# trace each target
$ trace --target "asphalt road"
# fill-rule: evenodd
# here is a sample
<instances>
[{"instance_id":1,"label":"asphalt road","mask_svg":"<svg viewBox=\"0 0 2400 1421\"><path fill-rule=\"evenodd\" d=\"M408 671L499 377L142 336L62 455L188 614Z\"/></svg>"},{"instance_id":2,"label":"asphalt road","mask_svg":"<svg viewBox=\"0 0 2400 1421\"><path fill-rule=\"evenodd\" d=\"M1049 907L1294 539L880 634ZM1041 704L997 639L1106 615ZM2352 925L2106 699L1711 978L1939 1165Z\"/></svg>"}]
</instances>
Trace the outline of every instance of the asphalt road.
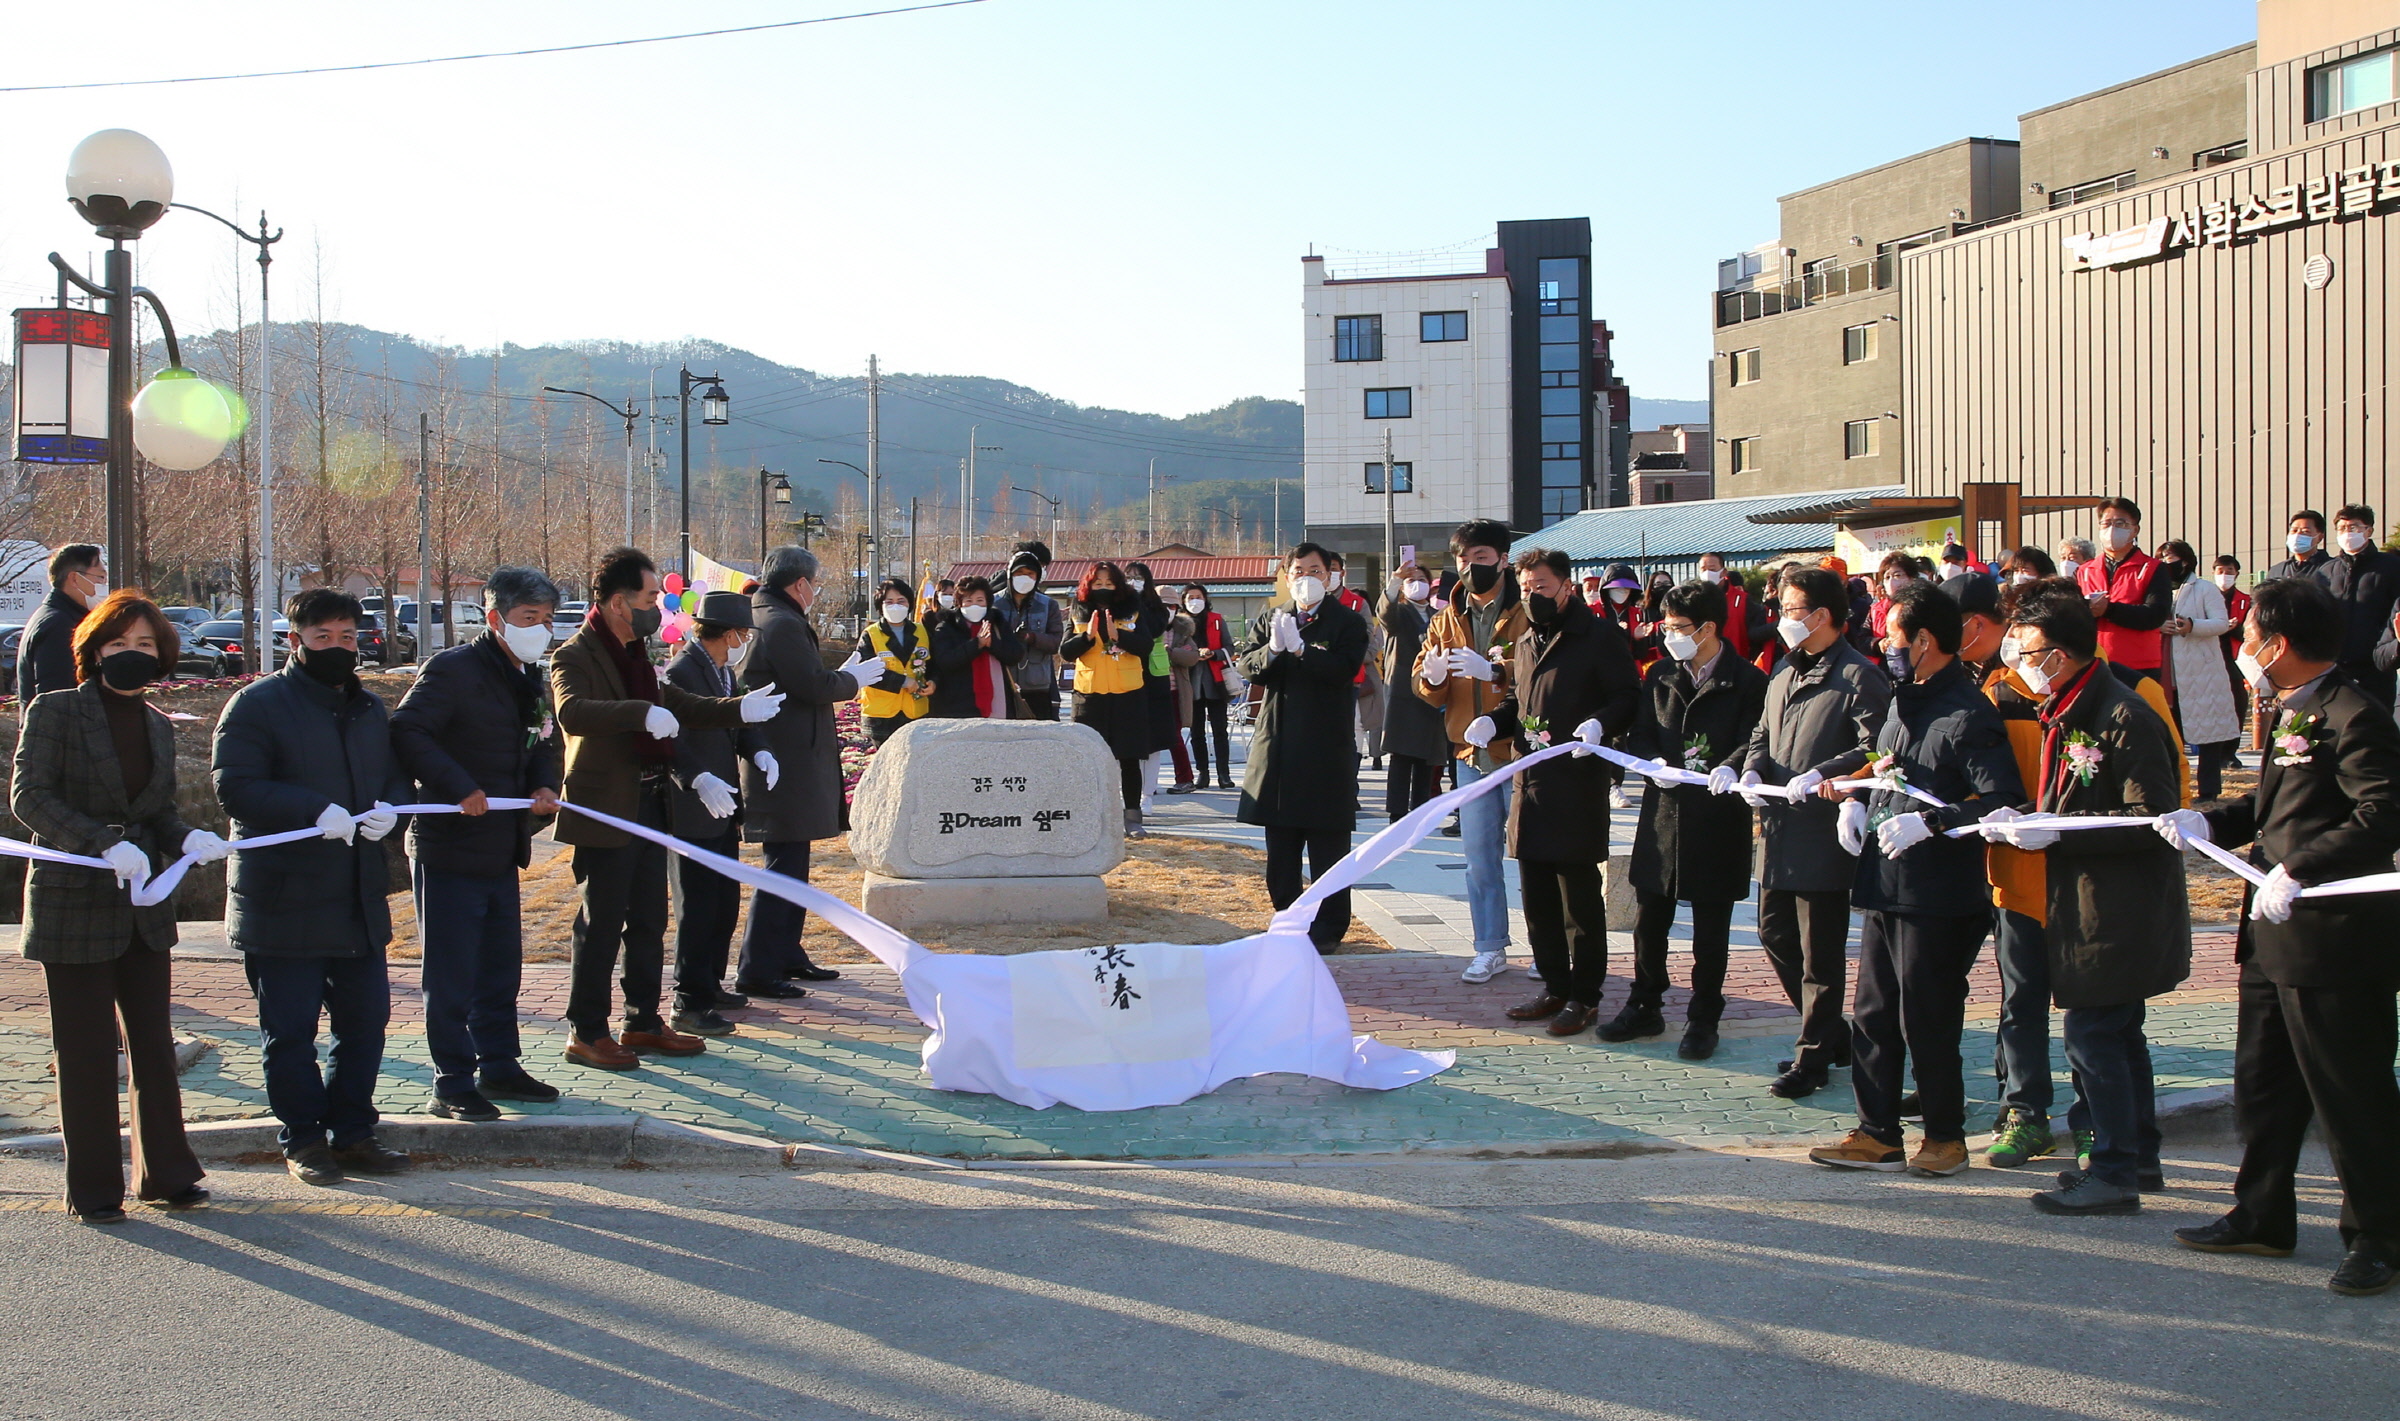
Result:
<instances>
[{"instance_id":1,"label":"asphalt road","mask_svg":"<svg viewBox=\"0 0 2400 1421\"><path fill-rule=\"evenodd\" d=\"M676 1418L1620 1418L2356 1418L2400 1415L2400 1294L2344 1300L2322 1286L2337 1259L2325 1178L2312 1179L2301 1255L2289 1261L2200 1256L2166 1244L2167 1229L2221 1212L2232 1171L2222 1151L2186 1152L2168 1166L2173 1189L2139 1218L2053 1222L2024 1205L2032 1179L1980 1169L1950 1181L1832 1174L1788 1156L1657 1155L1632 1159L1289 1169L726 1173L425 1170L398 1183L312 1192L265 1168L214 1175L222 1208L93 1230L54 1212L56 1163L0 1159L0 1255L8 1258L0 1417Z\"/></svg>"}]
</instances>

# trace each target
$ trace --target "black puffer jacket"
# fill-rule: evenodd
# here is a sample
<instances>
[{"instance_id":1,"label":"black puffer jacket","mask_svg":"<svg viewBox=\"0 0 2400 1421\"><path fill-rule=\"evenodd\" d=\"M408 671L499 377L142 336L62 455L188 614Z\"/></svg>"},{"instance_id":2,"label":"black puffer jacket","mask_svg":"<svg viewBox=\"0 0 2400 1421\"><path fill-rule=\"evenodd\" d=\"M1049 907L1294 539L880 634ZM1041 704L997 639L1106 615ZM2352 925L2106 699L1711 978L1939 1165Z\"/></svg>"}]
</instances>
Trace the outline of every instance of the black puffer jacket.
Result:
<instances>
[{"instance_id":1,"label":"black puffer jacket","mask_svg":"<svg viewBox=\"0 0 2400 1421\"><path fill-rule=\"evenodd\" d=\"M493 798L526 798L537 788L559 790L559 737L548 707L547 683L538 671L516 664L494 636L489 634L431 657L390 718L391 744L401 768L417 785L413 798L427 803L463 801L479 790ZM412 857L431 870L482 877L502 877L529 864L531 834L539 826L527 810L492 811L480 816L430 815L412 819L408 836Z\"/></svg>"},{"instance_id":2,"label":"black puffer jacket","mask_svg":"<svg viewBox=\"0 0 2400 1421\"><path fill-rule=\"evenodd\" d=\"M1859 862L1853 901L1858 908L1945 917L1989 915L1991 902L1982 837L1943 838L1942 831L1981 820L1990 810L2027 801L2000 714L1978 687L1965 662L1954 658L1926 681L1896 684L1891 709L1877 742L1877 754L1891 756L1904 782L1938 797L1946 807L1938 809L1897 791L1879 790L1869 797L1869 830ZM1875 828L1890 817L1923 812L1936 836L1907 848L1895 859L1884 856Z\"/></svg>"}]
</instances>

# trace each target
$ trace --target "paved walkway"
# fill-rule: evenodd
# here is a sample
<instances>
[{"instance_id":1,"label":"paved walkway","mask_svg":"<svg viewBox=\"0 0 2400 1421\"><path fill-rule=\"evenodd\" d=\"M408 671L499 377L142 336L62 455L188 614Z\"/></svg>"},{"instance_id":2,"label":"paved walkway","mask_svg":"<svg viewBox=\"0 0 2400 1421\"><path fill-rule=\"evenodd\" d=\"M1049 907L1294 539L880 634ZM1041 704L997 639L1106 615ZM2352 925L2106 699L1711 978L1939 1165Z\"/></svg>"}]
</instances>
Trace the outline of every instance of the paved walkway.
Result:
<instances>
[{"instance_id":1,"label":"paved walkway","mask_svg":"<svg viewBox=\"0 0 2400 1421\"><path fill-rule=\"evenodd\" d=\"M1122 1113L1030 1110L993 1098L932 1090L917 1061L923 1031L908 1012L894 973L875 965L856 969L802 1001L732 1012L742 1030L695 1059L656 1062L626 1076L590 1071L563 1061L564 965L529 965L521 1008L528 1065L569 1093L564 1101L526 1113L635 1112L789 1139L953 1156L1162 1158L1410 1149L1544 1150L1645 1141L1701 1145L1795 1141L1836 1133L1851 1121L1846 1072L1825 1093L1794 1103L1764 1093L1796 1022L1757 945L1746 905L1737 926L1724 1043L1716 1059L1692 1064L1674 1056L1685 994L1670 994L1666 1037L1614 1047L1587 1034L1563 1041L1506 1020L1503 1009L1531 993L1519 923L1514 971L1482 986L1460 983L1457 968L1469 951L1459 841L1437 836L1381 873L1358 897L1360 914L1399 951L1330 959L1359 1029L1400 1045L1457 1048L1460 1065L1427 1083L1380 1094L1287 1075L1246 1080L1180 1106ZM263 1115L254 1012L239 967L205 925L191 924L191 951L179 954L175 1008L181 1028L213 1044L184 1077L187 1113L201 1120ZM2153 1004L2151 1030L2161 1091L2220 1084L2230 1079L2233 1031L2231 933L2204 932L2195 938L2196 973L2183 990ZM0 958L0 1136L55 1124L40 968L12 956ZM431 1090L413 964L395 964L395 1017L380 1101L389 1113L421 1110ZM1992 1116L1991 1025L1999 983L1988 953L1973 975L1966 1048L1973 1123ZM1232 822L1229 792L1157 797L1153 830L1257 842L1257 831ZM1630 939L1612 932L1612 975L1604 1015L1622 1002ZM1669 963L1676 981L1688 981L1688 924ZM1616 811L1613 837L1629 845L1636 814ZM1368 775L1367 803L1380 804L1380 776ZM2060 1113L2068 1100L2060 1052Z\"/></svg>"}]
</instances>

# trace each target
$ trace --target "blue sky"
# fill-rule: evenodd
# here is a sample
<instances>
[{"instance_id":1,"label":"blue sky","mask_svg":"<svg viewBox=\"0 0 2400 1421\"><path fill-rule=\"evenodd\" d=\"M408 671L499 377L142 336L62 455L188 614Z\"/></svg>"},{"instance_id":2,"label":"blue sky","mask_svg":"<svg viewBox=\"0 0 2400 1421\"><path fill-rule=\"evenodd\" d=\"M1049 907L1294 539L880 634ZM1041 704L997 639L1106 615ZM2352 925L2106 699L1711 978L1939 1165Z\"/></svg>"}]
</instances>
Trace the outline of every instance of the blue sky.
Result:
<instances>
[{"instance_id":1,"label":"blue sky","mask_svg":"<svg viewBox=\"0 0 2400 1421\"><path fill-rule=\"evenodd\" d=\"M48 249L80 256L95 244L62 199L65 154L89 130L134 126L168 149L185 201L271 215L291 231L278 271L278 318L313 306L312 243L321 249L327 316L474 347L578 338L714 338L828 373L858 373L871 350L897 370L1003 376L1081 402L1180 414L1251 394L1295 396L1300 382L1298 258L1309 246L1412 251L1479 237L1499 218L1590 215L1596 231L1595 309L1619 331L1622 369L1644 397L1703 397L1715 260L1774 235L1776 195L1965 135L2013 136L2018 113L2254 38L2248 0L1904 6L1810 18L1790 5L1322 0L991 0L966 8L679 44L316 78L0 97L0 298L39 301ZM731 0L675 9L620 0L174 3L119 0L98 48L89 7L10 5L0 85L281 68L618 38L872 8L839 0ZM143 241L144 276L189 326L229 317L230 239L179 213Z\"/></svg>"}]
</instances>

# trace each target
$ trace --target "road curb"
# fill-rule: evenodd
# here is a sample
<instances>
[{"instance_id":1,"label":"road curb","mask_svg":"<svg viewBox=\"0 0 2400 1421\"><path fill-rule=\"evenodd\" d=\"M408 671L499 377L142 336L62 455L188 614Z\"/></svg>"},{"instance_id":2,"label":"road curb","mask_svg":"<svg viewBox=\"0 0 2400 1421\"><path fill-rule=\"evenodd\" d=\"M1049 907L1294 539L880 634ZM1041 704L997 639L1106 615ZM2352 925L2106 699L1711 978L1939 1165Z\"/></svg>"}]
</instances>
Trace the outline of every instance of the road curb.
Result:
<instances>
[{"instance_id":1,"label":"road curb","mask_svg":"<svg viewBox=\"0 0 2400 1421\"><path fill-rule=\"evenodd\" d=\"M477 1124L424 1117L386 1116L377 1125L377 1136L385 1145L431 1159L494 1163L614 1167L785 1166L795 1148L761 1137L654 1119L630 1112L563 1116L527 1116ZM191 1123L186 1134L201 1159L229 1163L278 1153L279 1125L272 1117ZM63 1149L63 1136L47 1133L0 1138L0 1154L56 1153Z\"/></svg>"}]
</instances>

